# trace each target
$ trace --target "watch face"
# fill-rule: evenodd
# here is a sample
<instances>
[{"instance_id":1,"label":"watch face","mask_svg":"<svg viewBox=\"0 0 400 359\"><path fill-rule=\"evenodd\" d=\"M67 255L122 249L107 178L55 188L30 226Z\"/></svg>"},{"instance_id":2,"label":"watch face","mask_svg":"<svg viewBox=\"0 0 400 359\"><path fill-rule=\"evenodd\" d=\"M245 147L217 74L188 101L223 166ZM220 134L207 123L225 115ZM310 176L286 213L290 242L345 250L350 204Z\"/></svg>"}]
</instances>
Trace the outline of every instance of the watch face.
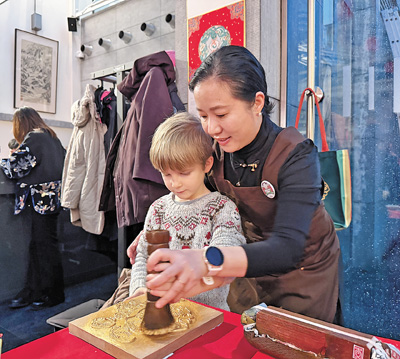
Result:
<instances>
[{"instance_id":1,"label":"watch face","mask_svg":"<svg viewBox=\"0 0 400 359\"><path fill-rule=\"evenodd\" d=\"M216 247L208 247L206 253L206 257L209 263L214 266L220 266L223 264L224 260L223 254L222 253L220 249Z\"/></svg>"}]
</instances>

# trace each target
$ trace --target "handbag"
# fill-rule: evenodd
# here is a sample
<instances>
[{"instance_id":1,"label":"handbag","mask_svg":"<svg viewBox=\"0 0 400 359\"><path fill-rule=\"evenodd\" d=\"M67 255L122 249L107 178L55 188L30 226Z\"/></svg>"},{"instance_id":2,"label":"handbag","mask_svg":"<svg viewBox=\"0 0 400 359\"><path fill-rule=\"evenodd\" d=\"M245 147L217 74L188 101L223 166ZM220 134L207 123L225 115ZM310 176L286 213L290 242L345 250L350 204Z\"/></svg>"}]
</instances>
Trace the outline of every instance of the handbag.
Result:
<instances>
[{"instance_id":1,"label":"handbag","mask_svg":"<svg viewBox=\"0 0 400 359\"><path fill-rule=\"evenodd\" d=\"M329 150L328 144L326 138L326 134L321 112L316 94L312 89L307 88L302 92L296 118L295 128L298 129L299 122L302 106L306 92L309 91L314 97L319 119L319 125L322 143L322 149L318 154L320 165L321 175L324 182L324 191L322 199L328 213L331 217L337 230L346 228L350 225L352 212L351 177L349 153L347 149L335 150Z\"/></svg>"}]
</instances>

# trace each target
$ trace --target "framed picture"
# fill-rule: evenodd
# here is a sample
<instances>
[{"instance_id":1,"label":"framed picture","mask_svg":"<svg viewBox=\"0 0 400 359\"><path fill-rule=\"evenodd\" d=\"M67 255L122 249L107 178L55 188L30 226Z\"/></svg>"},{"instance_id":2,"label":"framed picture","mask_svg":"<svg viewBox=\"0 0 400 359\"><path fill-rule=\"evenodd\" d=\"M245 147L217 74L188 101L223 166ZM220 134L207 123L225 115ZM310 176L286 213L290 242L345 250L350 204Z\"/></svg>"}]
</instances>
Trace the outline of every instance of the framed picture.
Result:
<instances>
[{"instance_id":1,"label":"framed picture","mask_svg":"<svg viewBox=\"0 0 400 359\"><path fill-rule=\"evenodd\" d=\"M15 57L14 80L14 107L19 108L25 106L29 106L40 112L56 113L57 72L58 70L58 41L53 40L27 32L15 28Z\"/></svg>"}]
</instances>

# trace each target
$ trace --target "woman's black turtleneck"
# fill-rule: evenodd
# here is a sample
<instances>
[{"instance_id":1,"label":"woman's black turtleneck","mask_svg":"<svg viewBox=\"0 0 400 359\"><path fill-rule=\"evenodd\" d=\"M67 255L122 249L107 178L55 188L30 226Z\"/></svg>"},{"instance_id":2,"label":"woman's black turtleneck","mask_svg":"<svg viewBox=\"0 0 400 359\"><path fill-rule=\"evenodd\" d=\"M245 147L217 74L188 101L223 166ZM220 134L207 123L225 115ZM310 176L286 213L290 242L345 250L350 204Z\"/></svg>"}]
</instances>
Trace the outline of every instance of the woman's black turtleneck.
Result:
<instances>
[{"instance_id":1,"label":"woman's black turtleneck","mask_svg":"<svg viewBox=\"0 0 400 359\"><path fill-rule=\"evenodd\" d=\"M225 178L235 185L245 187L257 186L261 181L262 169L266 159L271 149L276 137L282 129L282 128L273 123L268 117L264 117L259 131L256 137L252 142L241 149L233 153L226 153L224 166Z\"/></svg>"},{"instance_id":2,"label":"woman's black turtleneck","mask_svg":"<svg viewBox=\"0 0 400 359\"><path fill-rule=\"evenodd\" d=\"M303 257L306 239L309 234L312 217L321 200L321 180L317 149L311 140L307 139L297 145L284 162L278 173L278 196L276 213L273 227L268 239L260 242L252 243L243 246L248 258L248 266L246 277L254 277L263 276L267 273L283 273L295 268ZM260 130L255 139L245 147L233 153L225 153L224 160L224 177L233 184L243 187L252 187L260 185L263 166L277 136L282 129L271 121L268 117L264 117ZM257 163L257 167L254 171L247 165Z\"/></svg>"}]
</instances>

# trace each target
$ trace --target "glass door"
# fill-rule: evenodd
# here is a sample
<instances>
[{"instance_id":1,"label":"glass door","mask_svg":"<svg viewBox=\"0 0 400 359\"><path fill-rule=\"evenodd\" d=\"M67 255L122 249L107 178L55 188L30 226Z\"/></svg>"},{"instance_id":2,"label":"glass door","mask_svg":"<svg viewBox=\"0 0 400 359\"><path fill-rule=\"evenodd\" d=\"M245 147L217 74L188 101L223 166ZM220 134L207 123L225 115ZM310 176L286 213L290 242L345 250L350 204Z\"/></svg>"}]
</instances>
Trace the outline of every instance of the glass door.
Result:
<instances>
[{"instance_id":1,"label":"glass door","mask_svg":"<svg viewBox=\"0 0 400 359\"><path fill-rule=\"evenodd\" d=\"M400 109L400 17L396 0L315 0L315 85L323 89L324 97L320 104L327 133L329 148L334 149L348 149L351 157L352 185L352 222L350 227L338 232L341 245L343 263L341 285L341 302L343 317L343 325L356 330L400 340L400 135L399 131ZM287 126L294 126L300 93L307 87L307 0L287 0ZM306 107L304 105L299 127L306 133ZM321 144L316 120L315 143L320 148Z\"/></svg>"}]
</instances>

